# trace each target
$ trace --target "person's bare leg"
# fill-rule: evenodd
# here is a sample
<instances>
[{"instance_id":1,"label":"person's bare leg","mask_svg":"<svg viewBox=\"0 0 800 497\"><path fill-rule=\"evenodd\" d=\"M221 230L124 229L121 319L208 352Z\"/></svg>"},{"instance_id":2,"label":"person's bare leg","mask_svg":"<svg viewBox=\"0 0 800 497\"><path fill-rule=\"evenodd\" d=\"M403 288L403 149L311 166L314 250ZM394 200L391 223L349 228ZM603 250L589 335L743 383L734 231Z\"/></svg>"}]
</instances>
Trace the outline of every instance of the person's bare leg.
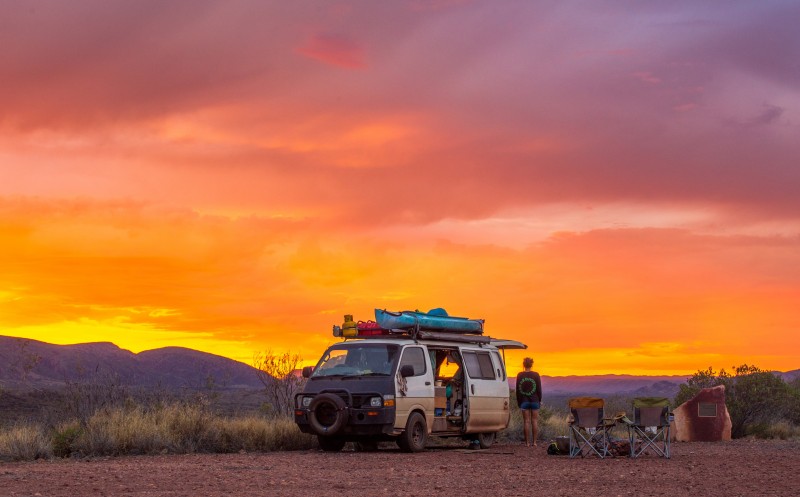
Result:
<instances>
[{"instance_id":1,"label":"person's bare leg","mask_svg":"<svg viewBox=\"0 0 800 497\"><path fill-rule=\"evenodd\" d=\"M526 447L530 445L529 438L530 440L531 411L526 409L522 410L523 418L523 428Z\"/></svg>"},{"instance_id":2,"label":"person's bare leg","mask_svg":"<svg viewBox=\"0 0 800 497\"><path fill-rule=\"evenodd\" d=\"M531 412L532 430L532 434L533 446L537 446L538 432L538 418L539 410L532 410Z\"/></svg>"}]
</instances>

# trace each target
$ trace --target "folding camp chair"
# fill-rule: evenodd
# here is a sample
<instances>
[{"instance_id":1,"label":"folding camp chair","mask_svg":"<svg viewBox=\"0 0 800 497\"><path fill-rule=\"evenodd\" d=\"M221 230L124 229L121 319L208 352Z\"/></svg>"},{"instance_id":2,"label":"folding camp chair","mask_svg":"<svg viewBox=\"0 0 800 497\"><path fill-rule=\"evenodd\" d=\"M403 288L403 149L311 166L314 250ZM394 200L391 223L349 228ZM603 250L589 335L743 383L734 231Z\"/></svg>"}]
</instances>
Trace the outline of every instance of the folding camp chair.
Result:
<instances>
[{"instance_id":1,"label":"folding camp chair","mask_svg":"<svg viewBox=\"0 0 800 497\"><path fill-rule=\"evenodd\" d=\"M609 453L609 431L614 427L614 421L604 419L604 400L600 398L588 397L577 397L569 400L570 417L569 424L569 456L573 458L579 456L583 457L594 454L601 458L606 457Z\"/></svg>"},{"instance_id":2,"label":"folding camp chair","mask_svg":"<svg viewBox=\"0 0 800 497\"><path fill-rule=\"evenodd\" d=\"M669 401L667 398L653 397L641 397L633 399L634 418L632 422L627 422L629 435L630 449L630 457L635 458L646 452L651 452L659 457L670 458L670 425L671 417Z\"/></svg>"}]
</instances>

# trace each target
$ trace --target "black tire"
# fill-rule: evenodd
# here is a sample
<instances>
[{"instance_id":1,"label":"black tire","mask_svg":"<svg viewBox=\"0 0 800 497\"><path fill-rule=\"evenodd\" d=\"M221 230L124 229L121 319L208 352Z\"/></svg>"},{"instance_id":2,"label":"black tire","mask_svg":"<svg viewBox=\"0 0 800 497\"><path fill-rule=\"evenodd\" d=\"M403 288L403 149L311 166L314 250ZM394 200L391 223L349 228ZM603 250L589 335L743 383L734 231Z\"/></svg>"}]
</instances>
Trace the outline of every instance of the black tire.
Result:
<instances>
[{"instance_id":1,"label":"black tire","mask_svg":"<svg viewBox=\"0 0 800 497\"><path fill-rule=\"evenodd\" d=\"M339 396L329 393L324 393L314 397L309 407L309 424L314 432L323 437L329 437L338 433L344 426L347 420L348 414L345 402Z\"/></svg>"},{"instance_id":2,"label":"black tire","mask_svg":"<svg viewBox=\"0 0 800 497\"><path fill-rule=\"evenodd\" d=\"M496 438L496 432L489 432L487 433L482 433L478 434L477 439L479 443L481 449L486 449L490 448L493 444Z\"/></svg>"},{"instance_id":3,"label":"black tire","mask_svg":"<svg viewBox=\"0 0 800 497\"><path fill-rule=\"evenodd\" d=\"M373 439L364 439L354 442L354 450L357 452L376 452L378 449L378 441Z\"/></svg>"},{"instance_id":4,"label":"black tire","mask_svg":"<svg viewBox=\"0 0 800 497\"><path fill-rule=\"evenodd\" d=\"M341 451L344 446L346 442L344 438L338 437L333 437L318 435L318 440L320 447L323 451L330 452L337 452Z\"/></svg>"},{"instance_id":5,"label":"black tire","mask_svg":"<svg viewBox=\"0 0 800 497\"><path fill-rule=\"evenodd\" d=\"M424 416L418 412L413 412L409 417L404 431L397 440L400 449L405 452L419 452L425 449L425 445L427 440L427 424Z\"/></svg>"}]
</instances>

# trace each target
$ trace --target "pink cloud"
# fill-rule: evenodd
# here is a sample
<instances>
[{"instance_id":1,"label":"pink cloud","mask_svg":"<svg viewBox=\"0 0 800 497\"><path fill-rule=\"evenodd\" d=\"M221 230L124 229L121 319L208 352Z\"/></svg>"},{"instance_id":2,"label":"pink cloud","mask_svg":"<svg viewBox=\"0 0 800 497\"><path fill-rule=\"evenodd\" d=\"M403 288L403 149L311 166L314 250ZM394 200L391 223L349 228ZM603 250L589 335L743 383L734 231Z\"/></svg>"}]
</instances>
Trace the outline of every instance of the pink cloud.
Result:
<instances>
[{"instance_id":1,"label":"pink cloud","mask_svg":"<svg viewBox=\"0 0 800 497\"><path fill-rule=\"evenodd\" d=\"M326 34L317 34L308 39L304 44L296 48L296 52L304 56L329 65L350 69L360 69L366 66L364 50L358 43L342 35Z\"/></svg>"},{"instance_id":2,"label":"pink cloud","mask_svg":"<svg viewBox=\"0 0 800 497\"><path fill-rule=\"evenodd\" d=\"M643 82L651 84L659 84L663 81L658 77L649 72L637 72L632 75Z\"/></svg>"},{"instance_id":3,"label":"pink cloud","mask_svg":"<svg viewBox=\"0 0 800 497\"><path fill-rule=\"evenodd\" d=\"M699 106L695 103L688 102L690 103L684 103L677 105L672 108L677 112L688 112L693 110L697 108Z\"/></svg>"}]
</instances>

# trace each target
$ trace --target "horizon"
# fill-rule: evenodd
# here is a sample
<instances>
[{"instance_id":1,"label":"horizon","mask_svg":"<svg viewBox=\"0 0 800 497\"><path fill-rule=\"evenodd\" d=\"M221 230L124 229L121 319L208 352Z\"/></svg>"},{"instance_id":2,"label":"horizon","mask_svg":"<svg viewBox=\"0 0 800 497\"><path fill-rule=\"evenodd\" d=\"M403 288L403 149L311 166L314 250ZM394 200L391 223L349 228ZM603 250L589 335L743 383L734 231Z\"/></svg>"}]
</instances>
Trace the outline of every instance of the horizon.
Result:
<instances>
[{"instance_id":1,"label":"horizon","mask_svg":"<svg viewBox=\"0 0 800 497\"><path fill-rule=\"evenodd\" d=\"M63 344L50 343L39 340L31 339L0 334L0 338L19 338L23 340L33 340L48 345L66 346L79 345L108 344L136 355L145 352L159 350L167 348L178 348L212 355L223 358L232 360L253 367L253 364L210 352L202 351L188 347L176 345L146 349L136 352L130 350L122 347L112 341L104 341L82 342ZM650 378L686 378L690 377L695 373L706 369L701 367L691 373L677 374L655 374L603 373L584 375L569 374L567 375L558 375L542 374L541 377L558 378L577 378L604 377L608 376L615 377ZM784 373L800 371L800 365L799 367L781 371L776 370L770 371L774 373ZM508 368L508 380L511 381L519 370L512 373L512 369ZM717 374L723 369L728 370L728 368L712 368ZM294 371L301 371L301 367ZM733 370L736 364L729 369Z\"/></svg>"},{"instance_id":2,"label":"horizon","mask_svg":"<svg viewBox=\"0 0 800 497\"><path fill-rule=\"evenodd\" d=\"M800 345L800 168L798 76L800 5L776 0L728 5L682 1L666 4L483 2L455 0L317 3L78 1L0 4L5 51L1 54L0 135L0 329L3 334L60 344L107 340L133 352L175 345L245 361L268 348L300 354L309 366L334 339L329 330L347 315L371 321L375 308L393 310L446 308L450 315L485 319L487 335L524 342L529 350L507 352L509 372L518 371L524 356L534 357L536 371L549 376L613 374L687 375L711 365L716 370L746 363L777 372L797 368Z\"/></svg>"}]
</instances>

